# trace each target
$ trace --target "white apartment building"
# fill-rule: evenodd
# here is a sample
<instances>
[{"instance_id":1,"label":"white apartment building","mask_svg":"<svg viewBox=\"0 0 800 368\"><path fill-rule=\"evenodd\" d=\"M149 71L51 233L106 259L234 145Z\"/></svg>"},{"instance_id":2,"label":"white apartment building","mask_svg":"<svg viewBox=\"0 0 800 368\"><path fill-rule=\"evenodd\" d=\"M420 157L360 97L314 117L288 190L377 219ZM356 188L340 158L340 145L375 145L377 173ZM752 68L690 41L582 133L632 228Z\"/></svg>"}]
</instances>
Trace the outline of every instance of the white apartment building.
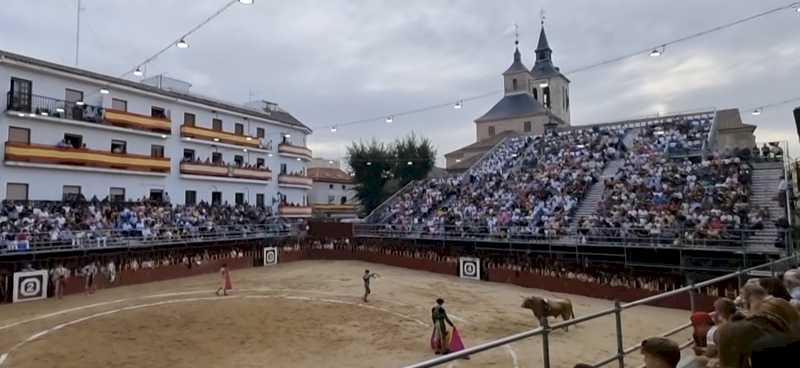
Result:
<instances>
[{"instance_id":1,"label":"white apartment building","mask_svg":"<svg viewBox=\"0 0 800 368\"><path fill-rule=\"evenodd\" d=\"M143 198L160 199L167 197L175 204L190 204L202 201L214 203L246 203L272 207L286 217L311 217L308 194L313 182L306 174L306 167L313 157L305 142L312 130L273 102L261 101L237 104L189 93L191 84L160 76L136 82L0 51L0 81L6 81L8 88L0 99L5 108L0 117L0 141L3 145L0 169L0 198L10 200L60 200L80 195L87 199L138 200Z\"/></svg>"},{"instance_id":2,"label":"white apartment building","mask_svg":"<svg viewBox=\"0 0 800 368\"><path fill-rule=\"evenodd\" d=\"M313 180L313 187L309 193L310 203L312 207L314 217L321 219L333 219L337 220L358 218L359 204L356 194L354 179L342 169L339 160L329 160L315 157L309 165L308 174Z\"/></svg>"}]
</instances>

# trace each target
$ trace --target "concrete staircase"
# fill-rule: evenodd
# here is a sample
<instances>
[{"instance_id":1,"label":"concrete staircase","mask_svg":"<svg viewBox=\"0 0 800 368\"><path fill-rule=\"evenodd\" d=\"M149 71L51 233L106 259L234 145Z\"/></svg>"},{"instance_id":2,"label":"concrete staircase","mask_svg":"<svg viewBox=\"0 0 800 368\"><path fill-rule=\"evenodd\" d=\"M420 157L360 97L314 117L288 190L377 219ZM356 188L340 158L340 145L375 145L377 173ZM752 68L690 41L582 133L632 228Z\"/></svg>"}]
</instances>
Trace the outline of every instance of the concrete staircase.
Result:
<instances>
[{"instance_id":1,"label":"concrete staircase","mask_svg":"<svg viewBox=\"0 0 800 368\"><path fill-rule=\"evenodd\" d=\"M593 214L598 204L601 200L604 189L604 177L613 176L624 163L624 159L616 159L608 163L604 169L598 182L594 183L586 196L580 203L573 217L570 221L569 230L570 234L574 233L577 228L579 219L582 217L587 217Z\"/></svg>"},{"instance_id":2,"label":"concrete staircase","mask_svg":"<svg viewBox=\"0 0 800 368\"><path fill-rule=\"evenodd\" d=\"M784 173L783 169L782 162L763 162L761 163L753 163L751 195L750 200L751 208L761 208L766 207L769 211L770 217L765 223L765 228L750 236L748 240L748 245L752 248L759 248L774 249L774 244L778 237L777 231L774 222L785 216L785 209L776 198L779 192L779 186L781 181L781 177Z\"/></svg>"}]
</instances>

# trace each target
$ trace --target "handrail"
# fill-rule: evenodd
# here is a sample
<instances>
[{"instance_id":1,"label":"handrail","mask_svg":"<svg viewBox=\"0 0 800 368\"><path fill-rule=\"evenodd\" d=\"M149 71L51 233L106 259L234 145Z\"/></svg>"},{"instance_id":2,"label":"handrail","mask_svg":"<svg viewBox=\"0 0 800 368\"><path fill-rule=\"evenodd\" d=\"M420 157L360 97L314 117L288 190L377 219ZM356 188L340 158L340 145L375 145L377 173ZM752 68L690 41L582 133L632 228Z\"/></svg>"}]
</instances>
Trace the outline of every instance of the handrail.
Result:
<instances>
[{"instance_id":1,"label":"handrail","mask_svg":"<svg viewBox=\"0 0 800 368\"><path fill-rule=\"evenodd\" d=\"M543 366L546 368L550 367L549 352L550 348L547 336L554 330L565 328L584 322L614 314L617 321L617 336L618 352L593 364L592 367L602 367L617 360L624 367L624 357L640 349L638 345L625 348L621 348L622 340L620 323L621 317L621 312L627 309L684 292L690 292L717 282L746 275L750 272L767 267L773 268L777 262L798 262L798 255L791 255L778 260L745 269L726 275L647 298L625 304L615 303L615 307L603 310L576 318L550 325L546 319L542 319L542 326L487 342L460 351L403 367L406 368L425 368L434 367L515 342L535 336L542 336L543 360ZM663 337L668 337L689 328L692 324L682 324L659 335ZM692 345L692 340L680 344L680 348L684 349Z\"/></svg>"}]
</instances>

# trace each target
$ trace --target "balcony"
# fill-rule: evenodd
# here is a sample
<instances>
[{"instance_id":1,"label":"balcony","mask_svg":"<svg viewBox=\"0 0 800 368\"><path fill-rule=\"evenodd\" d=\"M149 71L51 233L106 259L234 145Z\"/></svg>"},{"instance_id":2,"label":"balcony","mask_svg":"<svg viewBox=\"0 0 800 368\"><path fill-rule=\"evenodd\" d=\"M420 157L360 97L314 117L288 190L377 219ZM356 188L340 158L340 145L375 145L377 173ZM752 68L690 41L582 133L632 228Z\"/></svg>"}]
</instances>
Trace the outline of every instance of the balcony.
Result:
<instances>
[{"instance_id":1,"label":"balcony","mask_svg":"<svg viewBox=\"0 0 800 368\"><path fill-rule=\"evenodd\" d=\"M278 145L278 151L281 156L304 159L305 160L312 160L312 151L306 147L293 145L286 143L282 143Z\"/></svg>"},{"instance_id":2,"label":"balcony","mask_svg":"<svg viewBox=\"0 0 800 368\"><path fill-rule=\"evenodd\" d=\"M312 207L308 206L283 205L282 205L279 208L279 214L281 217L294 218L307 218L312 216Z\"/></svg>"},{"instance_id":3,"label":"balcony","mask_svg":"<svg viewBox=\"0 0 800 368\"><path fill-rule=\"evenodd\" d=\"M208 141L214 142L218 142L248 147L259 148L260 146L259 138L243 135L239 135L232 133L193 126L182 125L181 130L181 136L184 137Z\"/></svg>"},{"instance_id":4,"label":"balcony","mask_svg":"<svg viewBox=\"0 0 800 368\"><path fill-rule=\"evenodd\" d=\"M313 179L306 176L286 174L281 174L278 178L278 183L280 187L296 188L305 189L312 189Z\"/></svg>"},{"instance_id":5,"label":"balcony","mask_svg":"<svg viewBox=\"0 0 800 368\"><path fill-rule=\"evenodd\" d=\"M28 164L51 165L57 165L77 168L81 167L90 168L128 171L146 173L155 173L164 174L170 172L170 160L166 158L156 158L144 155L115 153L104 151L85 149L59 147L46 145L5 142L5 159L6 163L10 162Z\"/></svg>"},{"instance_id":6,"label":"balcony","mask_svg":"<svg viewBox=\"0 0 800 368\"><path fill-rule=\"evenodd\" d=\"M168 134L171 133L171 122L169 119L165 118L132 113L124 111L111 109L104 109L104 120L112 125L134 129L147 130L155 132Z\"/></svg>"},{"instance_id":7,"label":"balcony","mask_svg":"<svg viewBox=\"0 0 800 368\"><path fill-rule=\"evenodd\" d=\"M267 169L261 169L253 167L239 167L234 165L230 165L206 163L199 161L183 161L180 165L181 174L216 177L254 180L267 181L271 180L272 176L271 172Z\"/></svg>"},{"instance_id":8,"label":"balcony","mask_svg":"<svg viewBox=\"0 0 800 368\"><path fill-rule=\"evenodd\" d=\"M15 93L9 91L7 95L7 112L16 113L25 117L36 117L54 119L61 119L76 122L80 125L92 125L103 128L110 129L116 127L163 134L171 134L171 122L167 119L137 114L95 106L80 102L72 102L38 95Z\"/></svg>"}]
</instances>

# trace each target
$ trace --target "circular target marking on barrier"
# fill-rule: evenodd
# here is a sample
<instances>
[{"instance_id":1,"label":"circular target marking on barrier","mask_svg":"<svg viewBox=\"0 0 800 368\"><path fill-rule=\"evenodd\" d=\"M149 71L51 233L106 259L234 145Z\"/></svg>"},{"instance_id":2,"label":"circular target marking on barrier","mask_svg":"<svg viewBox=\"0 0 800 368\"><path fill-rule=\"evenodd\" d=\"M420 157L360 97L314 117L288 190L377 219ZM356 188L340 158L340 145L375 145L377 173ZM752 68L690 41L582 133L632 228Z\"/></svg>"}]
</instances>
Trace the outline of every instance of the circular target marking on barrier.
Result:
<instances>
[{"instance_id":1,"label":"circular target marking on barrier","mask_svg":"<svg viewBox=\"0 0 800 368\"><path fill-rule=\"evenodd\" d=\"M278 252L277 248L271 247L268 247L264 248L264 265L274 265L278 263Z\"/></svg>"},{"instance_id":2,"label":"circular target marking on barrier","mask_svg":"<svg viewBox=\"0 0 800 368\"><path fill-rule=\"evenodd\" d=\"M19 292L21 296L27 298L39 296L41 293L41 280L37 277L28 277L21 280L19 285L20 287Z\"/></svg>"},{"instance_id":3,"label":"circular target marking on barrier","mask_svg":"<svg viewBox=\"0 0 800 368\"><path fill-rule=\"evenodd\" d=\"M480 261L478 258L464 257L459 258L460 264L460 277L479 280L480 278Z\"/></svg>"}]
</instances>

